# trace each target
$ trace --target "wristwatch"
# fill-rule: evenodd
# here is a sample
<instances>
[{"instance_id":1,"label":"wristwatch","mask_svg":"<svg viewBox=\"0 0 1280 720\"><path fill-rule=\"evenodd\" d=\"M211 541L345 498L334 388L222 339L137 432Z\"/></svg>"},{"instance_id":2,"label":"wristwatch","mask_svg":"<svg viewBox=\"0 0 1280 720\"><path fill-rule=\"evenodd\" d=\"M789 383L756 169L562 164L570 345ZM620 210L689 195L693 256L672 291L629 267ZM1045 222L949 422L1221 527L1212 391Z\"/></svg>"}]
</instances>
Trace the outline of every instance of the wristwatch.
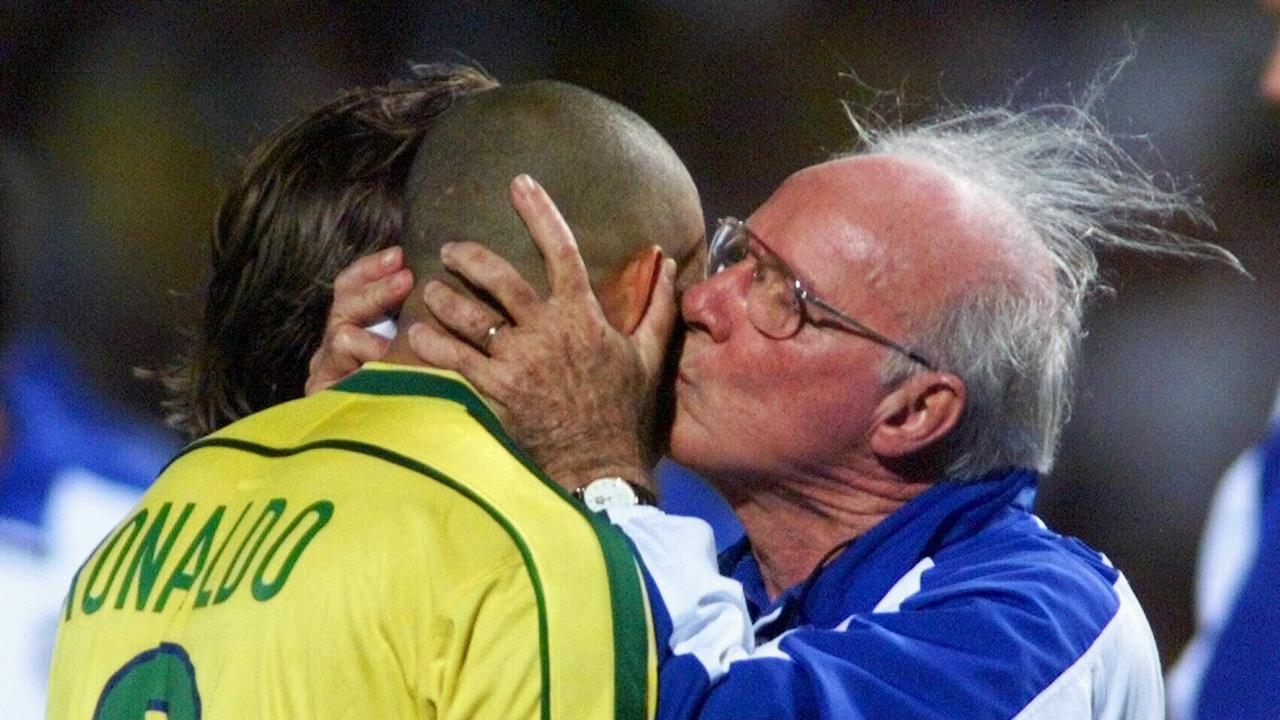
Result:
<instances>
[{"instance_id":1,"label":"wristwatch","mask_svg":"<svg viewBox=\"0 0 1280 720\"><path fill-rule=\"evenodd\" d=\"M604 477L592 481L573 490L572 494L586 505L588 509L597 512L611 508L638 505L656 505L656 498L652 492L644 487L627 481L620 477Z\"/></svg>"}]
</instances>

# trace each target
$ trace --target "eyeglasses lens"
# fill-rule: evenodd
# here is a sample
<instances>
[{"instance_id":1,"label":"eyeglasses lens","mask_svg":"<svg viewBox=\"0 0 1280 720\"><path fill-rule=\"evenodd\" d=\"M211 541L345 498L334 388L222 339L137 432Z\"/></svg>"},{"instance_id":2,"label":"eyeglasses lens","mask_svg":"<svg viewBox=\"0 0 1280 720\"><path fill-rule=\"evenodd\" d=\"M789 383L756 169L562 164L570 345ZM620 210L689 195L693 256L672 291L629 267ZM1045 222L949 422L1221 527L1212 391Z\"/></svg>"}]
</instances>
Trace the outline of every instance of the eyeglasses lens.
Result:
<instances>
[{"instance_id":1,"label":"eyeglasses lens","mask_svg":"<svg viewBox=\"0 0 1280 720\"><path fill-rule=\"evenodd\" d=\"M803 321L803 313L796 295L794 278L778 257L751 237L741 222L725 221L712 237L705 276L710 277L752 256L755 263L747 298L748 316L753 325L764 334L782 340L795 334Z\"/></svg>"},{"instance_id":2,"label":"eyeglasses lens","mask_svg":"<svg viewBox=\"0 0 1280 720\"><path fill-rule=\"evenodd\" d=\"M741 226L725 222L717 231L713 237L710 245L705 272L705 277L710 277L744 260L748 252L748 239Z\"/></svg>"},{"instance_id":3,"label":"eyeglasses lens","mask_svg":"<svg viewBox=\"0 0 1280 720\"><path fill-rule=\"evenodd\" d=\"M782 339L794 335L802 323L802 312L795 292L794 281L789 272L765 248L753 247L753 252L756 262L748 297L748 310L752 323L762 332L772 337Z\"/></svg>"}]
</instances>

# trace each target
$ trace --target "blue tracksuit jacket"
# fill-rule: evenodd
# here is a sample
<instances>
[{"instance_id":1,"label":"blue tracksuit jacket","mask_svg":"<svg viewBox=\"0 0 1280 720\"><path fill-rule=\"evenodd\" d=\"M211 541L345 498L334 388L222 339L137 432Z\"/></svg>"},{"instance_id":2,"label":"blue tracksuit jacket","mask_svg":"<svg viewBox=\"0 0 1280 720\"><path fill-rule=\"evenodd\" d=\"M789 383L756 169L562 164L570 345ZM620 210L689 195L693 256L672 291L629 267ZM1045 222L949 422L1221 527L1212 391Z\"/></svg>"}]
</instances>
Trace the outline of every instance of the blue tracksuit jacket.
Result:
<instances>
[{"instance_id":1,"label":"blue tracksuit jacket","mask_svg":"<svg viewBox=\"0 0 1280 720\"><path fill-rule=\"evenodd\" d=\"M1079 541L1054 533L1030 512L1037 479L1034 472L1016 469L969 482L941 482L843 548L810 578L771 601L746 540L721 555L721 571L741 584L751 619L734 619L735 605L724 586L699 596L685 567L708 541L685 540L670 520L662 531L643 532L644 517L620 523L650 571L660 624L662 660L659 713L663 718L1055 718L1130 718L1162 720L1165 711L1158 654L1147 620L1122 575L1102 556Z\"/></svg>"}]
</instances>

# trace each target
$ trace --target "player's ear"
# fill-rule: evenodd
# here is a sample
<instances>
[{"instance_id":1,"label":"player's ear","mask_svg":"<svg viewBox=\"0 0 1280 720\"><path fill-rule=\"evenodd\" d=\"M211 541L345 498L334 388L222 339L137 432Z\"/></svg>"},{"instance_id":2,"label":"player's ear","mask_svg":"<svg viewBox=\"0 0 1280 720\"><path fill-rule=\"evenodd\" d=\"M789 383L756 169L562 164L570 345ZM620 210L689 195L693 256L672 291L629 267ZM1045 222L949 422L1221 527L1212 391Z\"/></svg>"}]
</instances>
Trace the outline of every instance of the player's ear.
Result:
<instances>
[{"instance_id":1,"label":"player's ear","mask_svg":"<svg viewBox=\"0 0 1280 720\"><path fill-rule=\"evenodd\" d=\"M605 316L614 328L627 335L631 334L644 316L660 274L663 252L658 246L649 246L632 256L622 268L610 276L599 289L598 296Z\"/></svg>"}]
</instances>

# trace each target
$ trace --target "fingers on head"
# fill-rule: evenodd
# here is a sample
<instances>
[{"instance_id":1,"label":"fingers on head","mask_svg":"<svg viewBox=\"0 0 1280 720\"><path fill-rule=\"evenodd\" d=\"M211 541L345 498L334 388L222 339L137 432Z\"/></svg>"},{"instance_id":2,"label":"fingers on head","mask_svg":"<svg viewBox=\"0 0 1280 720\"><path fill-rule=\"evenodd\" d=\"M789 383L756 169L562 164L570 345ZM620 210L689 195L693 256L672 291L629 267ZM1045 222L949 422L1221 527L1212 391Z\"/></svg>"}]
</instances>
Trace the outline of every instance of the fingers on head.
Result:
<instances>
[{"instance_id":1,"label":"fingers on head","mask_svg":"<svg viewBox=\"0 0 1280 720\"><path fill-rule=\"evenodd\" d=\"M461 241L448 244L441 251L442 260L447 268L474 284L487 290L500 278L517 274L507 260L479 243L468 241Z\"/></svg>"},{"instance_id":2,"label":"fingers on head","mask_svg":"<svg viewBox=\"0 0 1280 720\"><path fill-rule=\"evenodd\" d=\"M334 365L347 372L365 362L381 359L390 344L388 340L362 328L351 324L345 324L335 328L330 344Z\"/></svg>"},{"instance_id":3,"label":"fingers on head","mask_svg":"<svg viewBox=\"0 0 1280 720\"><path fill-rule=\"evenodd\" d=\"M403 250L397 245L384 250L360 257L337 274L334 281L335 293L356 291L370 281L384 277L403 268Z\"/></svg>"},{"instance_id":4,"label":"fingers on head","mask_svg":"<svg viewBox=\"0 0 1280 720\"><path fill-rule=\"evenodd\" d=\"M506 259L481 245L471 242L452 243L442 250L442 259L446 267L459 275L472 285L497 299L505 312L518 320L522 312L540 302L541 298L537 292Z\"/></svg>"},{"instance_id":5,"label":"fingers on head","mask_svg":"<svg viewBox=\"0 0 1280 720\"><path fill-rule=\"evenodd\" d=\"M412 287L412 273L407 269L402 269L370 285L369 294L370 298L367 306L371 309L375 308L380 312L386 312L396 309L402 304Z\"/></svg>"},{"instance_id":6,"label":"fingers on head","mask_svg":"<svg viewBox=\"0 0 1280 720\"><path fill-rule=\"evenodd\" d=\"M453 336L422 323L418 323L411 327L408 334L408 341L413 352L423 361L433 366L456 371L468 376L473 381L469 374L481 357L477 350Z\"/></svg>"},{"instance_id":7,"label":"fingers on head","mask_svg":"<svg viewBox=\"0 0 1280 720\"><path fill-rule=\"evenodd\" d=\"M583 260L576 244L560 244L550 250L553 256L551 279L553 293L565 293L576 296L591 293L589 277Z\"/></svg>"},{"instance_id":8,"label":"fingers on head","mask_svg":"<svg viewBox=\"0 0 1280 720\"><path fill-rule=\"evenodd\" d=\"M513 204L539 250L548 264L548 274L552 292L580 292L589 287L584 266L572 231L552 200L540 184L523 174L512 181L512 194Z\"/></svg>"},{"instance_id":9,"label":"fingers on head","mask_svg":"<svg viewBox=\"0 0 1280 720\"><path fill-rule=\"evenodd\" d=\"M512 185L513 203L517 212L539 246L566 243L574 245L575 241L571 232L554 202L541 185L527 175L517 176Z\"/></svg>"},{"instance_id":10,"label":"fingers on head","mask_svg":"<svg viewBox=\"0 0 1280 720\"><path fill-rule=\"evenodd\" d=\"M461 336L470 340L475 344L484 343L488 329L506 321L500 314L477 300L466 296L444 283L434 282L429 284L424 293L424 299L429 310L442 325Z\"/></svg>"},{"instance_id":11,"label":"fingers on head","mask_svg":"<svg viewBox=\"0 0 1280 720\"><path fill-rule=\"evenodd\" d=\"M333 302L329 317L329 324L348 323L363 325L373 322L381 315L392 313L400 307L412 288L413 279L410 269L400 269L386 276L369 279L354 279L336 280Z\"/></svg>"}]
</instances>

